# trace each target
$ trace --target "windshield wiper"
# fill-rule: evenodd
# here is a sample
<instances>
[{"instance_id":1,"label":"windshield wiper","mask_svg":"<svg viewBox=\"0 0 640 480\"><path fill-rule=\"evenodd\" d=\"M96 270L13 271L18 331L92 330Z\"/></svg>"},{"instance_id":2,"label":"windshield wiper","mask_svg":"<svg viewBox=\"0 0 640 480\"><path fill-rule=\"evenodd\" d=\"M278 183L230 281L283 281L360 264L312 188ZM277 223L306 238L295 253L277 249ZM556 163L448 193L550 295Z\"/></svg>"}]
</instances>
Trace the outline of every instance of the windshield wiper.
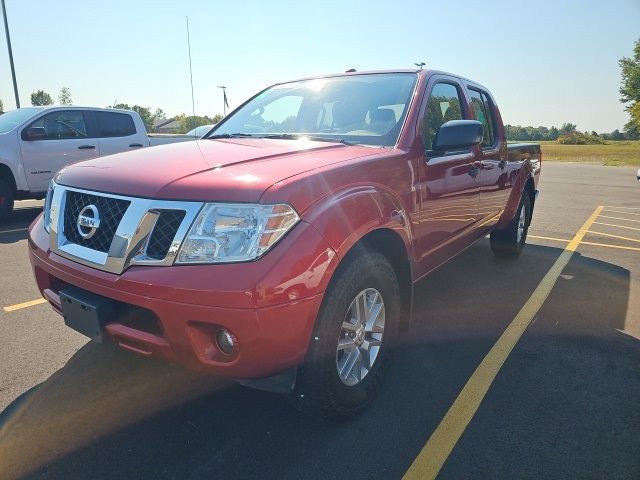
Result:
<instances>
[{"instance_id":1,"label":"windshield wiper","mask_svg":"<svg viewBox=\"0 0 640 480\"><path fill-rule=\"evenodd\" d=\"M349 142L343 139L329 138L331 137L316 136L304 134L268 134L259 136L258 138L273 139L286 139L297 140L303 138L315 141L321 141L335 143L341 143L345 145L356 145L355 143Z\"/></svg>"},{"instance_id":2,"label":"windshield wiper","mask_svg":"<svg viewBox=\"0 0 640 480\"><path fill-rule=\"evenodd\" d=\"M223 134L211 135L205 138L208 139L212 139L231 138L239 138L254 137L256 136L252 134L240 133L225 133Z\"/></svg>"}]
</instances>

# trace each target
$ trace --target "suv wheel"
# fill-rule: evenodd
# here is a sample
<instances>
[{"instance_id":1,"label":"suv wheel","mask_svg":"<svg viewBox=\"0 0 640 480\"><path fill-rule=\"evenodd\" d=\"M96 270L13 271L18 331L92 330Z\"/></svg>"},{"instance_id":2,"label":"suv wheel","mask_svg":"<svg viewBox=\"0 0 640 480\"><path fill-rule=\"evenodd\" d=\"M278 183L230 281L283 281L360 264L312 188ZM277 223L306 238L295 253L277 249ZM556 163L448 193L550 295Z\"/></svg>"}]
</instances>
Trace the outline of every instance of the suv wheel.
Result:
<instances>
[{"instance_id":1,"label":"suv wheel","mask_svg":"<svg viewBox=\"0 0 640 480\"><path fill-rule=\"evenodd\" d=\"M2 222L8 218L11 213L13 209L14 203L14 193L12 189L4 180L0 179L0 222Z\"/></svg>"},{"instance_id":2,"label":"suv wheel","mask_svg":"<svg viewBox=\"0 0 640 480\"><path fill-rule=\"evenodd\" d=\"M531 204L528 192L524 190L518 210L514 218L508 226L503 229L492 231L490 235L490 244L492 251L496 257L509 258L514 258L519 256L525 245L531 217Z\"/></svg>"},{"instance_id":3,"label":"suv wheel","mask_svg":"<svg viewBox=\"0 0 640 480\"><path fill-rule=\"evenodd\" d=\"M305 362L299 369L296 387L291 396L293 403L301 410L317 417L338 419L350 416L362 409L375 395L381 382L387 354L397 329L400 310L399 299L399 287L395 273L387 258L378 253L370 252L355 258L338 271L325 295L314 329Z\"/></svg>"}]
</instances>

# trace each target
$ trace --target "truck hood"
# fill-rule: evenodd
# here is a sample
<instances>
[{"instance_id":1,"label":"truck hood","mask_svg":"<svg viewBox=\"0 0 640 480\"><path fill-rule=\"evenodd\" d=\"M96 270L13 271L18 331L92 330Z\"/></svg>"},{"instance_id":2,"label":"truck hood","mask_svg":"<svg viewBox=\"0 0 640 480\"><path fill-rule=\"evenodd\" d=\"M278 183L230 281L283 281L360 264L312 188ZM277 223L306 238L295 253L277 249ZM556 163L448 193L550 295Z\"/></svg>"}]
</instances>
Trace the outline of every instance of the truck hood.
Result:
<instances>
[{"instance_id":1,"label":"truck hood","mask_svg":"<svg viewBox=\"0 0 640 480\"><path fill-rule=\"evenodd\" d=\"M202 140L158 146L99 158L73 164L60 171L56 176L56 182L67 186L110 193L159 199L178 200L244 202L257 202L265 190L278 182L295 175L336 163L378 153L382 149L360 146L349 146L339 143L304 140L244 139L220 139L216 140Z\"/></svg>"}]
</instances>

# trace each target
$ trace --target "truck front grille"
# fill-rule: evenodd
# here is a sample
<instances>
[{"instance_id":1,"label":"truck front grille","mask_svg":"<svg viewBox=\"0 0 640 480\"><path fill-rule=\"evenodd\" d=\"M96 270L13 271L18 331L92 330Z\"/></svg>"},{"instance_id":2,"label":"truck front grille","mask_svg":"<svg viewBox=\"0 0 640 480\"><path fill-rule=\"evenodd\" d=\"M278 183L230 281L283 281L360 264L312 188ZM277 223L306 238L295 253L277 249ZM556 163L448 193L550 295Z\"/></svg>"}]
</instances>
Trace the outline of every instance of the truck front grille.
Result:
<instances>
[{"instance_id":1,"label":"truck front grille","mask_svg":"<svg viewBox=\"0 0 640 480\"><path fill-rule=\"evenodd\" d=\"M162 200L89 191L55 184L50 202L50 243L51 251L70 260L111 273L120 274L131 266L172 266L182 241L205 203L198 201ZM94 220L99 216L99 223Z\"/></svg>"},{"instance_id":2,"label":"truck front grille","mask_svg":"<svg viewBox=\"0 0 640 480\"><path fill-rule=\"evenodd\" d=\"M152 259L161 260L165 258L180 226L186 214L185 210L162 210L157 220L154 228L151 234L146 250L146 256Z\"/></svg>"},{"instance_id":3,"label":"truck front grille","mask_svg":"<svg viewBox=\"0 0 640 480\"><path fill-rule=\"evenodd\" d=\"M107 253L110 247L116 231L131 201L109 197L89 194L70 190L67 193L64 212L64 235L70 242L101 252ZM89 238L83 238L80 234L77 227L78 217L82 210L89 205L94 205L99 212L100 224L93 236Z\"/></svg>"}]
</instances>

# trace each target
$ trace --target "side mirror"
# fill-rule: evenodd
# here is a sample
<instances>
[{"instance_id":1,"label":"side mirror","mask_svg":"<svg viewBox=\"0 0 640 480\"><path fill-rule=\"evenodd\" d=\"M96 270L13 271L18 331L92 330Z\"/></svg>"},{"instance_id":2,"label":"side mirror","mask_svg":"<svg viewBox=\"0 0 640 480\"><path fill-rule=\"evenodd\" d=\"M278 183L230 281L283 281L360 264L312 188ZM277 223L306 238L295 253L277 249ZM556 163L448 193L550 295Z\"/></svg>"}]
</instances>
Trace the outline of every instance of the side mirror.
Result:
<instances>
[{"instance_id":1,"label":"side mirror","mask_svg":"<svg viewBox=\"0 0 640 480\"><path fill-rule=\"evenodd\" d=\"M47 134L44 127L31 127L24 130L22 134L22 139L28 141L39 140L47 138Z\"/></svg>"},{"instance_id":2,"label":"side mirror","mask_svg":"<svg viewBox=\"0 0 640 480\"><path fill-rule=\"evenodd\" d=\"M453 120L445 123L441 126L438 132L433 150L440 151L452 150L470 147L481 143L483 136L483 126L481 122L474 120Z\"/></svg>"}]
</instances>

